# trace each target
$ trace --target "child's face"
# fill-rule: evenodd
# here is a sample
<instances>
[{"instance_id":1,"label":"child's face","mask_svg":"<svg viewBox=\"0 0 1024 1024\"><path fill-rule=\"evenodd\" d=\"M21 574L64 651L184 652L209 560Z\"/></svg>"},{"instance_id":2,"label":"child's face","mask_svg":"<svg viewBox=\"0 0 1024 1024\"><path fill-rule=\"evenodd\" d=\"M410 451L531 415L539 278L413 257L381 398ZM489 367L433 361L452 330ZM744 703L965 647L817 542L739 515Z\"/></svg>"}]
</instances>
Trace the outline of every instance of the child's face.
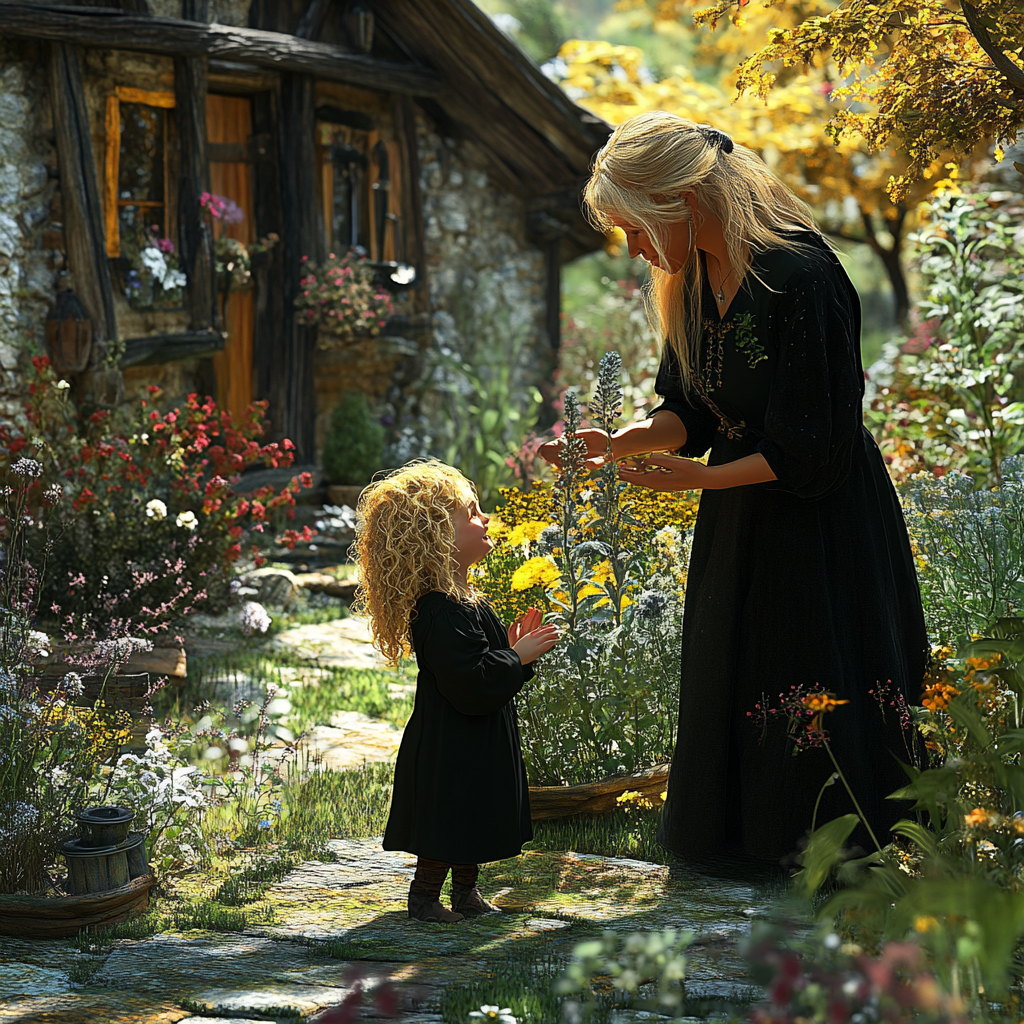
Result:
<instances>
[{"instance_id":1,"label":"child's face","mask_svg":"<svg viewBox=\"0 0 1024 1024\"><path fill-rule=\"evenodd\" d=\"M465 569L484 558L492 550L493 544L487 533L488 516L481 511L475 500L471 505L462 505L454 511L453 518L455 529L455 545L461 565Z\"/></svg>"}]
</instances>

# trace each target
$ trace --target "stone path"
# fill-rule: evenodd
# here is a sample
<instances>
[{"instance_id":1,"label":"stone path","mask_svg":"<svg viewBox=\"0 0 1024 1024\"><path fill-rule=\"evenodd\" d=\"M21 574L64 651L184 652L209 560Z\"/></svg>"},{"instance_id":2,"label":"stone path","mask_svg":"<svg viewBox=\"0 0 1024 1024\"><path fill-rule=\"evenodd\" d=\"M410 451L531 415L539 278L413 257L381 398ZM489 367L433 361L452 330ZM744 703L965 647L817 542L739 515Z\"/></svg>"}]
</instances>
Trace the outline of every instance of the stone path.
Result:
<instances>
[{"instance_id":1,"label":"stone path","mask_svg":"<svg viewBox=\"0 0 1024 1024\"><path fill-rule=\"evenodd\" d=\"M108 948L79 952L70 942L0 939L0 1021L24 1024L215 1024L219 1020L312 1020L343 1001L359 977L367 991L389 978L401 991L400 1020L406 1024L437 1024L442 987L478 981L505 963L542 953L566 961L574 945L608 927L626 932L669 927L693 929L699 937L690 957L687 991L692 998L744 998L753 994L735 950L736 941L765 910L771 894L765 888L624 859L537 851L483 868L482 887L507 907L505 914L442 927L409 920L404 907L414 858L381 850L379 840L332 840L333 862L306 862L267 893L276 919L238 934L194 932L115 942ZM86 982L74 985L68 974Z\"/></svg>"}]
</instances>

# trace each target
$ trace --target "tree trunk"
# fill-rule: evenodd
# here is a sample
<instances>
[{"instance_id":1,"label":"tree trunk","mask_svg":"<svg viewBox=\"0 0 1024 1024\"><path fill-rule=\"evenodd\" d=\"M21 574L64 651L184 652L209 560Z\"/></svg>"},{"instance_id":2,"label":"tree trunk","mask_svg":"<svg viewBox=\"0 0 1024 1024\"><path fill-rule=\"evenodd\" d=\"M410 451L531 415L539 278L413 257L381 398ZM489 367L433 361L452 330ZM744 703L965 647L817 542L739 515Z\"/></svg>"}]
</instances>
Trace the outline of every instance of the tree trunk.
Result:
<instances>
[{"instance_id":1,"label":"tree trunk","mask_svg":"<svg viewBox=\"0 0 1024 1024\"><path fill-rule=\"evenodd\" d=\"M897 217L892 221L887 221L887 228L893 239L892 247L883 246L877 237L872 217L870 212L862 210L862 219L865 229L865 241L879 257L889 277L894 297L894 315L896 323L901 328L905 326L909 317L910 305L909 291L901 260L905 220L907 211L901 203L897 209Z\"/></svg>"}]
</instances>

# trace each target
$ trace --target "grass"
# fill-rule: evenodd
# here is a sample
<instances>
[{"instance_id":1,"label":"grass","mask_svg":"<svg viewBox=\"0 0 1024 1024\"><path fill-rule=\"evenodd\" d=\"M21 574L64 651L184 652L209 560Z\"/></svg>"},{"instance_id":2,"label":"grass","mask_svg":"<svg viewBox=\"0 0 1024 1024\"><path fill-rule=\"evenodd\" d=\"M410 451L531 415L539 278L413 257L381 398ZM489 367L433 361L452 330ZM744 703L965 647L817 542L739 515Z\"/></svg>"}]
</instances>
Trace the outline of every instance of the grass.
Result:
<instances>
[{"instance_id":1,"label":"grass","mask_svg":"<svg viewBox=\"0 0 1024 1024\"><path fill-rule=\"evenodd\" d=\"M296 732L305 731L317 725L329 725L333 711L354 711L404 727L413 711L414 693L392 696L390 687L397 683L413 683L407 670L403 673L370 669L332 668L302 685L294 685L289 688L289 699L292 705L289 723Z\"/></svg>"},{"instance_id":2,"label":"grass","mask_svg":"<svg viewBox=\"0 0 1024 1024\"><path fill-rule=\"evenodd\" d=\"M656 834L661 810L632 810L620 809L603 816L579 816L553 821L534 822L534 838L523 848L535 850L568 851L614 857L624 857L667 865L673 861L673 855L657 843Z\"/></svg>"},{"instance_id":3,"label":"grass","mask_svg":"<svg viewBox=\"0 0 1024 1024\"><path fill-rule=\"evenodd\" d=\"M279 881L303 859L299 856L290 852L283 855L257 859L247 867L237 872L232 872L229 878L221 884L212 897L213 901L224 906L239 907L263 899L268 889L274 884Z\"/></svg>"},{"instance_id":4,"label":"grass","mask_svg":"<svg viewBox=\"0 0 1024 1024\"><path fill-rule=\"evenodd\" d=\"M298 778L286 787L282 800L284 806L279 837L284 846L303 855L323 858L327 841L333 838L358 838L382 835L390 808L393 768L389 763L366 764L362 769L314 771Z\"/></svg>"}]
</instances>

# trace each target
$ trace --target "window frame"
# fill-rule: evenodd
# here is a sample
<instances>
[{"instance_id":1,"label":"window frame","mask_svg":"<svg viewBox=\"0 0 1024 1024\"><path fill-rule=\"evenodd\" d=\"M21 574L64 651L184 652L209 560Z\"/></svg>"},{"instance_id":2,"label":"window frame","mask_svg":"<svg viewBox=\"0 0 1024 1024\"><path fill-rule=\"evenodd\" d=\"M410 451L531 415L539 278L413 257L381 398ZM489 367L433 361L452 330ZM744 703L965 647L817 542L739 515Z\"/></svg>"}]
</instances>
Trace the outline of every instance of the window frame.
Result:
<instances>
[{"instance_id":1,"label":"window frame","mask_svg":"<svg viewBox=\"0 0 1024 1024\"><path fill-rule=\"evenodd\" d=\"M113 95L107 95L105 117L104 208L106 250L108 258L116 258L121 256L119 209L121 205L161 205L166 218L171 207L169 191L170 187L168 126L165 118L163 155L164 169L164 196L162 205L151 201L121 201L118 194L121 135L121 103L133 103L168 110L174 109L176 105L174 92L153 91L123 86L116 86ZM165 234L169 233L169 225L165 225Z\"/></svg>"}]
</instances>

